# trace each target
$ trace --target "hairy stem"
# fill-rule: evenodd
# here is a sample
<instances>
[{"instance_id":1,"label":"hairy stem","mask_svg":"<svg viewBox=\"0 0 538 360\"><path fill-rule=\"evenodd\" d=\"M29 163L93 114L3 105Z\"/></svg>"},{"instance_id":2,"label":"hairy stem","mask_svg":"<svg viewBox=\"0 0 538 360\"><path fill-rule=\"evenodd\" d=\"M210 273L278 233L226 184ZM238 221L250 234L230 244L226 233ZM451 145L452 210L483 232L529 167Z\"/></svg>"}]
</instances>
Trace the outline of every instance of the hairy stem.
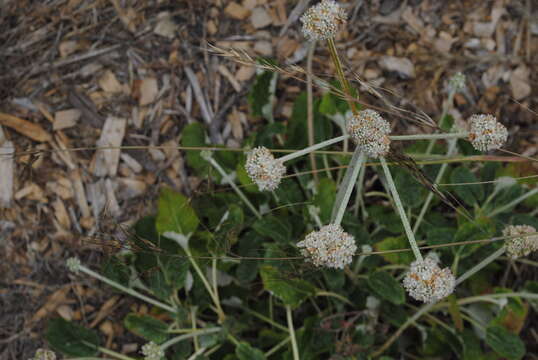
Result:
<instances>
[{"instance_id":1,"label":"hairy stem","mask_svg":"<svg viewBox=\"0 0 538 360\"><path fill-rule=\"evenodd\" d=\"M288 326L289 331L291 339L292 348L293 354L293 359L295 360L300 360L298 346L297 342L293 323L291 306L287 305L286 306L286 311Z\"/></svg>"},{"instance_id":2,"label":"hairy stem","mask_svg":"<svg viewBox=\"0 0 538 360\"><path fill-rule=\"evenodd\" d=\"M362 167L365 161L365 156L359 148L357 147L354 152L348 168L341 184L340 185L333 208L332 215L332 223L339 225L342 220L359 173L360 168Z\"/></svg>"},{"instance_id":3,"label":"hairy stem","mask_svg":"<svg viewBox=\"0 0 538 360\"><path fill-rule=\"evenodd\" d=\"M347 97L347 101L353 114L357 114L357 110L354 102L351 100L352 96L350 87L349 83L345 77L342 66L336 47L335 43L333 38L329 38L327 41L331 57L336 69L337 75Z\"/></svg>"}]
</instances>

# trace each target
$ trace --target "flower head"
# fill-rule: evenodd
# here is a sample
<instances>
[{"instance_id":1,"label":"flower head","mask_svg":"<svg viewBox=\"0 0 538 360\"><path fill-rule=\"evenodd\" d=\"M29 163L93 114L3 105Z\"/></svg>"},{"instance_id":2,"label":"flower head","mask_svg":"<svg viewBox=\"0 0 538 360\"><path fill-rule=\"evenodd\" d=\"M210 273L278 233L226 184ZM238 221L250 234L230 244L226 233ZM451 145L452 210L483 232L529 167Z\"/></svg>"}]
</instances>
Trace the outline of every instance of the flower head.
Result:
<instances>
[{"instance_id":1,"label":"flower head","mask_svg":"<svg viewBox=\"0 0 538 360\"><path fill-rule=\"evenodd\" d=\"M380 114L374 110L366 109L353 116L348 122L347 129L353 140L368 156L375 158L386 155L390 147L390 140L388 136L391 130L388 122L382 118Z\"/></svg>"},{"instance_id":2,"label":"flower head","mask_svg":"<svg viewBox=\"0 0 538 360\"><path fill-rule=\"evenodd\" d=\"M470 117L469 121L470 125L469 138L474 148L480 151L485 151L497 149L501 147L506 142L508 134L506 127L497 121L495 117L491 115L479 114L475 114Z\"/></svg>"},{"instance_id":3,"label":"flower head","mask_svg":"<svg viewBox=\"0 0 538 360\"><path fill-rule=\"evenodd\" d=\"M142 346L142 347L141 351L144 356L144 360L160 360L165 354L162 348L157 344L153 342L149 342Z\"/></svg>"},{"instance_id":4,"label":"flower head","mask_svg":"<svg viewBox=\"0 0 538 360\"><path fill-rule=\"evenodd\" d=\"M33 359L29 359L32 360L56 360L56 355L53 351L40 348L40 349L37 350Z\"/></svg>"},{"instance_id":5,"label":"flower head","mask_svg":"<svg viewBox=\"0 0 538 360\"><path fill-rule=\"evenodd\" d=\"M465 84L466 78L464 74L460 72L458 72L455 74L449 79L448 84L448 91L451 92L455 93L461 91L465 89Z\"/></svg>"},{"instance_id":6,"label":"flower head","mask_svg":"<svg viewBox=\"0 0 538 360\"><path fill-rule=\"evenodd\" d=\"M312 262L315 266L325 266L331 268L338 268L342 269L352 262L352 258L357 249L353 236L343 231L341 225L330 224L322 227L319 231L314 231L307 235L305 239L297 243L302 255L306 257L308 261Z\"/></svg>"},{"instance_id":7,"label":"flower head","mask_svg":"<svg viewBox=\"0 0 538 360\"><path fill-rule=\"evenodd\" d=\"M345 23L347 19L347 15L344 9L333 0L322 0L318 5L313 6L306 11L300 19L303 24L302 31L305 37L309 40L326 40L335 36L341 25Z\"/></svg>"},{"instance_id":8,"label":"flower head","mask_svg":"<svg viewBox=\"0 0 538 360\"><path fill-rule=\"evenodd\" d=\"M507 254L513 259L529 255L532 252L538 250L538 235L532 235L530 236L525 236L513 238L506 241L505 245ZM536 232L536 230L533 226L525 225L511 225L506 227L503 231L503 236L510 236L523 235Z\"/></svg>"},{"instance_id":9,"label":"flower head","mask_svg":"<svg viewBox=\"0 0 538 360\"><path fill-rule=\"evenodd\" d=\"M76 257L72 257L68 259L67 258L66 264L67 268L72 272L77 273L80 269L81 264L80 260Z\"/></svg>"},{"instance_id":10,"label":"flower head","mask_svg":"<svg viewBox=\"0 0 538 360\"><path fill-rule=\"evenodd\" d=\"M437 264L437 259L433 256L428 256L422 261L416 260L411 264L410 269L403 280L403 284L410 296L426 303L432 303L438 301L452 293L455 287L455 278L449 268L441 269Z\"/></svg>"},{"instance_id":11,"label":"flower head","mask_svg":"<svg viewBox=\"0 0 538 360\"><path fill-rule=\"evenodd\" d=\"M277 188L282 178L286 171L286 169L282 162L274 157L268 149L264 147L258 147L251 150L247 155L247 160L245 166L246 171L249 176L258 186L261 191L268 190L273 190Z\"/></svg>"}]
</instances>

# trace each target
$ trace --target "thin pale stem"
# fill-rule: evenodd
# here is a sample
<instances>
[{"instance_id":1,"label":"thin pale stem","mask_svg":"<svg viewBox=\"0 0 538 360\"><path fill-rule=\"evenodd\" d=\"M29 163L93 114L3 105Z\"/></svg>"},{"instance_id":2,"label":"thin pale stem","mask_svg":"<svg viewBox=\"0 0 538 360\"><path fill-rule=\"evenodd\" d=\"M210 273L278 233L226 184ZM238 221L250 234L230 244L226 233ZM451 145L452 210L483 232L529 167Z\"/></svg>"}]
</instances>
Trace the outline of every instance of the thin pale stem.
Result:
<instances>
[{"instance_id":1,"label":"thin pale stem","mask_svg":"<svg viewBox=\"0 0 538 360\"><path fill-rule=\"evenodd\" d=\"M537 193L538 193L538 187L537 187L515 199L511 202L492 211L492 212L488 215L492 217L505 211L517 205L523 201Z\"/></svg>"},{"instance_id":2,"label":"thin pale stem","mask_svg":"<svg viewBox=\"0 0 538 360\"><path fill-rule=\"evenodd\" d=\"M185 340L201 336L219 332L221 331L221 327L215 327L213 328L196 330L186 334L175 337L162 344L161 347L164 350L184 340Z\"/></svg>"},{"instance_id":3,"label":"thin pale stem","mask_svg":"<svg viewBox=\"0 0 538 360\"><path fill-rule=\"evenodd\" d=\"M250 202L246 196L237 185L233 182L229 176L219 164L210 156L206 159L220 174L223 178L223 180L229 184L241 199L254 214L259 220L263 217L261 215L251 202Z\"/></svg>"},{"instance_id":4,"label":"thin pale stem","mask_svg":"<svg viewBox=\"0 0 538 360\"><path fill-rule=\"evenodd\" d=\"M298 346L295 333L293 322L291 306L287 305L286 306L286 311L288 326L289 331L291 339L292 348L293 354L293 359L295 360L300 360Z\"/></svg>"},{"instance_id":5,"label":"thin pale stem","mask_svg":"<svg viewBox=\"0 0 538 360\"><path fill-rule=\"evenodd\" d=\"M307 80L307 116L308 138L308 145L310 146L314 145L315 138L314 131L314 122L313 99L313 91L312 68L312 60L313 56L316 46L316 42L314 41L309 44L309 47L307 57L307 70L306 74ZM314 153L310 153L310 157L311 167L314 172L313 175L315 183L317 184L319 179L318 178L316 159Z\"/></svg>"},{"instance_id":6,"label":"thin pale stem","mask_svg":"<svg viewBox=\"0 0 538 360\"><path fill-rule=\"evenodd\" d=\"M427 198L423 205L416 221L413 228L413 233L416 233L418 230L425 214L428 209L430 204L433 199L433 192L428 192ZM435 180L435 184L439 183L444 175L444 174L449 164L443 163L437 175ZM456 147L457 142L454 138L453 140L449 141L449 145L447 153L447 156L451 156L454 152Z\"/></svg>"},{"instance_id":7,"label":"thin pale stem","mask_svg":"<svg viewBox=\"0 0 538 360\"><path fill-rule=\"evenodd\" d=\"M265 353L265 358L269 357L275 353L279 350L289 342L291 338L289 335L288 337L287 337L279 343Z\"/></svg>"},{"instance_id":8,"label":"thin pale stem","mask_svg":"<svg viewBox=\"0 0 538 360\"><path fill-rule=\"evenodd\" d=\"M174 308L157 300L153 299L134 290L130 288L124 286L116 282L97 273L83 265L80 265L79 271L80 271L101 281L109 285L130 295L138 298L149 303L169 312L174 313L178 312Z\"/></svg>"},{"instance_id":9,"label":"thin pale stem","mask_svg":"<svg viewBox=\"0 0 538 360\"><path fill-rule=\"evenodd\" d=\"M332 223L339 225L342 220L359 173L360 168L363 166L365 160L365 156L359 148L357 147L354 152L348 168L338 191L332 213Z\"/></svg>"},{"instance_id":10,"label":"thin pale stem","mask_svg":"<svg viewBox=\"0 0 538 360\"><path fill-rule=\"evenodd\" d=\"M460 284L473 275L495 260L499 257L504 254L505 250L505 246L503 246L497 250L479 263L467 271L459 277L456 281L456 285Z\"/></svg>"},{"instance_id":11,"label":"thin pale stem","mask_svg":"<svg viewBox=\"0 0 538 360\"><path fill-rule=\"evenodd\" d=\"M329 38L327 41L332 60L334 64L336 69L337 75L346 95L347 95L348 99L346 99L350 107L350 108L354 115L358 113L355 105L353 101L351 100L352 96L350 87L349 83L345 77L342 66L336 47L335 43L333 38Z\"/></svg>"},{"instance_id":12,"label":"thin pale stem","mask_svg":"<svg viewBox=\"0 0 538 360\"><path fill-rule=\"evenodd\" d=\"M450 91L448 97L448 99L443 109L441 116L438 122L443 121L441 120L445 117L449 110L452 106L455 93L454 91ZM432 152L435 142L431 139L426 150L425 154L428 155Z\"/></svg>"},{"instance_id":13,"label":"thin pale stem","mask_svg":"<svg viewBox=\"0 0 538 360\"><path fill-rule=\"evenodd\" d=\"M349 135L343 135L338 137L330 139L297 151L291 153L281 157L277 159L283 163L293 159L298 158L304 155L315 151L322 148L329 146L333 144L338 143L349 137Z\"/></svg>"},{"instance_id":14,"label":"thin pale stem","mask_svg":"<svg viewBox=\"0 0 538 360\"><path fill-rule=\"evenodd\" d=\"M418 261L422 261L423 259L415 239L414 234L412 230L402 204L392 176L384 158L380 156L380 162L383 168L387 181L388 185L398 212L400 216L402 222L407 236L413 252L415 257Z\"/></svg>"},{"instance_id":15,"label":"thin pale stem","mask_svg":"<svg viewBox=\"0 0 538 360\"><path fill-rule=\"evenodd\" d=\"M462 132L460 133L449 133L427 134L403 135L399 135L389 136L389 139L397 141L400 140L428 140L451 139L457 139L469 137L467 132Z\"/></svg>"},{"instance_id":16,"label":"thin pale stem","mask_svg":"<svg viewBox=\"0 0 538 360\"><path fill-rule=\"evenodd\" d=\"M353 305L353 303L345 297L336 293L327 291L323 291L319 290L321 291L317 291L315 295L318 296L333 297L349 305Z\"/></svg>"}]
</instances>

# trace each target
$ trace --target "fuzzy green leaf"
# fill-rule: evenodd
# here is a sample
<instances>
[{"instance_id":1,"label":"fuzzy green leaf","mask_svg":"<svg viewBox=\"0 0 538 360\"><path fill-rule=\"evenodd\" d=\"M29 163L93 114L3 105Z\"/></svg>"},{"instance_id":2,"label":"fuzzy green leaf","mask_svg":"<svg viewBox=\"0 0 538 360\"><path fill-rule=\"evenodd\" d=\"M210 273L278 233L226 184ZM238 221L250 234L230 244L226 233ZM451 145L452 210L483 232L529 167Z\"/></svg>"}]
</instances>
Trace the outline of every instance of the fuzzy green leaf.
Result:
<instances>
[{"instance_id":1,"label":"fuzzy green leaf","mask_svg":"<svg viewBox=\"0 0 538 360\"><path fill-rule=\"evenodd\" d=\"M270 238L278 242L287 243L291 238L291 227L284 217L280 218L270 215L262 218L256 221L252 226L255 231L259 234Z\"/></svg>"},{"instance_id":2,"label":"fuzzy green leaf","mask_svg":"<svg viewBox=\"0 0 538 360\"><path fill-rule=\"evenodd\" d=\"M465 185L461 185L455 186L453 188L457 195L468 205L473 206L481 201L484 197L484 191L482 185L478 184L466 184L469 183L474 183L479 182L477 178L468 168L462 167L458 167L452 171L450 178L452 183L466 183Z\"/></svg>"},{"instance_id":3,"label":"fuzzy green leaf","mask_svg":"<svg viewBox=\"0 0 538 360\"><path fill-rule=\"evenodd\" d=\"M376 271L370 275L368 279L368 283L371 289L382 298L387 300L397 305L405 303L405 292L401 284L392 276L388 273L384 271Z\"/></svg>"},{"instance_id":4,"label":"fuzzy green leaf","mask_svg":"<svg viewBox=\"0 0 538 360\"><path fill-rule=\"evenodd\" d=\"M189 200L184 196L168 188L163 188L161 191L158 202L158 213L156 223L156 228L159 234L162 234L169 231L185 235L191 234L198 228L199 220L196 214L190 205Z\"/></svg>"},{"instance_id":5,"label":"fuzzy green leaf","mask_svg":"<svg viewBox=\"0 0 538 360\"><path fill-rule=\"evenodd\" d=\"M495 352L501 356L511 360L522 359L526 352L525 345L518 336L510 332L501 326L489 326L486 331L486 342Z\"/></svg>"},{"instance_id":6,"label":"fuzzy green leaf","mask_svg":"<svg viewBox=\"0 0 538 360\"><path fill-rule=\"evenodd\" d=\"M132 313L126 316L124 320L124 325L128 330L137 335L149 341L153 341L157 344L160 344L164 342L168 339L167 328L168 330L167 324L153 317L145 315L139 315Z\"/></svg>"},{"instance_id":7,"label":"fuzzy green leaf","mask_svg":"<svg viewBox=\"0 0 538 360\"><path fill-rule=\"evenodd\" d=\"M98 355L99 336L93 331L79 325L60 318L51 319L47 328L46 338L51 348L58 352L60 352L69 357L90 357Z\"/></svg>"},{"instance_id":8,"label":"fuzzy green leaf","mask_svg":"<svg viewBox=\"0 0 538 360\"><path fill-rule=\"evenodd\" d=\"M307 298L315 294L315 289L309 282L299 279L295 279L283 276L279 270L271 266L263 266L260 272L265 289L269 291L282 300L285 304L293 307L297 307Z\"/></svg>"},{"instance_id":9,"label":"fuzzy green leaf","mask_svg":"<svg viewBox=\"0 0 538 360\"><path fill-rule=\"evenodd\" d=\"M263 352L260 350L251 346L250 344L243 342L240 343L240 344L236 346L236 350L235 351L236 355L239 359L240 360L265 360L266 358Z\"/></svg>"}]
</instances>

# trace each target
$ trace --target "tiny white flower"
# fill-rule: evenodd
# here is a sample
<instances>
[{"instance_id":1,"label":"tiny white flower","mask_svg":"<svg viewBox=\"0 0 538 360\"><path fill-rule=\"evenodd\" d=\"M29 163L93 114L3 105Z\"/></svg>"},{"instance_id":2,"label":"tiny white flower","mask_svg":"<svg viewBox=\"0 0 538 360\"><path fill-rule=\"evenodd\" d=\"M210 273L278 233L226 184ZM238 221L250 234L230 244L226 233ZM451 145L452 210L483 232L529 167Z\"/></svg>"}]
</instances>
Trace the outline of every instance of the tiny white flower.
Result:
<instances>
[{"instance_id":1,"label":"tiny white flower","mask_svg":"<svg viewBox=\"0 0 538 360\"><path fill-rule=\"evenodd\" d=\"M300 20L303 24L302 31L305 37L309 40L326 40L330 38L334 38L339 29L347 20L347 15L344 9L334 0L323 0L316 5L311 7L301 16Z\"/></svg>"},{"instance_id":2,"label":"tiny white flower","mask_svg":"<svg viewBox=\"0 0 538 360\"><path fill-rule=\"evenodd\" d=\"M459 92L465 89L465 86L466 78L464 74L460 72L458 72L455 74L449 79L448 84L448 91L454 93Z\"/></svg>"},{"instance_id":3,"label":"tiny white flower","mask_svg":"<svg viewBox=\"0 0 538 360\"><path fill-rule=\"evenodd\" d=\"M485 151L497 149L504 145L507 139L508 133L506 127L497 121L495 117L491 115L480 114L476 114L469 117L470 128L469 135L469 139L475 149L481 151Z\"/></svg>"},{"instance_id":4,"label":"tiny white flower","mask_svg":"<svg viewBox=\"0 0 538 360\"><path fill-rule=\"evenodd\" d=\"M80 270L81 263L79 259L75 257L72 257L68 259L67 258L66 265L69 271L76 273Z\"/></svg>"},{"instance_id":5,"label":"tiny white flower","mask_svg":"<svg viewBox=\"0 0 538 360\"><path fill-rule=\"evenodd\" d=\"M286 169L282 162L274 157L268 149L264 147L258 147L253 149L247 154L247 158L245 166L246 171L249 176L258 186L261 191L267 190L271 191L277 188L280 183L282 178L286 171Z\"/></svg>"},{"instance_id":6,"label":"tiny white flower","mask_svg":"<svg viewBox=\"0 0 538 360\"><path fill-rule=\"evenodd\" d=\"M369 156L375 158L386 155L390 148L390 140L388 136L391 130L390 125L378 112L370 109L359 111L357 115L352 115L348 122L347 127L348 132L355 143Z\"/></svg>"},{"instance_id":7,"label":"tiny white flower","mask_svg":"<svg viewBox=\"0 0 538 360\"><path fill-rule=\"evenodd\" d=\"M149 342L142 346L142 347L141 351L144 356L144 360L160 360L165 355L164 351L160 346L153 342Z\"/></svg>"},{"instance_id":8,"label":"tiny white flower","mask_svg":"<svg viewBox=\"0 0 538 360\"><path fill-rule=\"evenodd\" d=\"M305 257L307 261L311 262L316 266L323 266L331 268L336 268L343 269L346 265L350 264L357 249L355 244L354 237L344 231L340 225L330 224L322 227L319 231L314 231L307 235L305 239L297 243L297 247L301 248L301 254Z\"/></svg>"},{"instance_id":9,"label":"tiny white flower","mask_svg":"<svg viewBox=\"0 0 538 360\"><path fill-rule=\"evenodd\" d=\"M451 294L454 290L455 286L455 278L450 269L448 268L441 269L437 264L436 259L432 256L428 256L422 261L415 260L411 265L410 269L403 280L403 284L410 296L417 300L427 303L431 303L436 302Z\"/></svg>"},{"instance_id":10,"label":"tiny white flower","mask_svg":"<svg viewBox=\"0 0 538 360\"><path fill-rule=\"evenodd\" d=\"M514 259L528 255L532 252L538 250L538 235L532 235L530 236L525 236L509 239L506 241L505 246L508 256ZM525 225L511 225L506 227L503 231L503 236L510 236L523 235L536 232L536 230L533 226Z\"/></svg>"},{"instance_id":11,"label":"tiny white flower","mask_svg":"<svg viewBox=\"0 0 538 360\"><path fill-rule=\"evenodd\" d=\"M37 349L34 358L30 359L31 360L55 360L57 359L56 355L53 351L40 348L41 349Z\"/></svg>"}]
</instances>

